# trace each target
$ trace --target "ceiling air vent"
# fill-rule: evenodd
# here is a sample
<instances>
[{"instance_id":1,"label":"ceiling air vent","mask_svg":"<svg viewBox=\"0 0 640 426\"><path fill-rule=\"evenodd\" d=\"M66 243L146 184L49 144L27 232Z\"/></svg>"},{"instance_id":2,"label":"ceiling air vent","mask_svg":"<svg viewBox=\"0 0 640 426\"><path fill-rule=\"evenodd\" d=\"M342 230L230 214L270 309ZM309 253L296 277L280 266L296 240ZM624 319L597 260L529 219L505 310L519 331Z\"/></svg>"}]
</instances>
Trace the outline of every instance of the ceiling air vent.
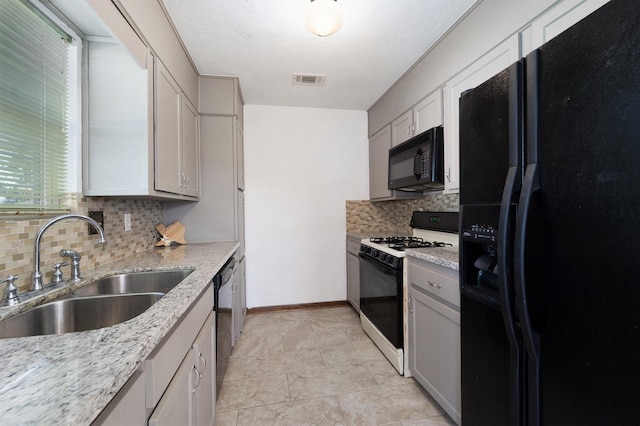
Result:
<instances>
[{"instance_id":1,"label":"ceiling air vent","mask_svg":"<svg viewBox=\"0 0 640 426\"><path fill-rule=\"evenodd\" d=\"M304 85L321 86L324 84L326 77L325 75L301 74L293 74L293 84Z\"/></svg>"}]
</instances>

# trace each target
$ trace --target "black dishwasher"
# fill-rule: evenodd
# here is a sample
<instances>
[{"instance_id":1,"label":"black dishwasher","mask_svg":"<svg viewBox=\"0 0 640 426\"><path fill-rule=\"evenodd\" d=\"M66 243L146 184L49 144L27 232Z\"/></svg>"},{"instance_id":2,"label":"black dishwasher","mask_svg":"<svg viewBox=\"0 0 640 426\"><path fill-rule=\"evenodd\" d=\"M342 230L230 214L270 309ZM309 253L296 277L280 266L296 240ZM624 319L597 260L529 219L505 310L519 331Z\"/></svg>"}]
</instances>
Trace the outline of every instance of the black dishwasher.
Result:
<instances>
[{"instance_id":1,"label":"black dishwasher","mask_svg":"<svg viewBox=\"0 0 640 426\"><path fill-rule=\"evenodd\" d=\"M231 257L225 264L217 274L213 277L214 289L214 307L216 314L216 399L218 398L231 353L232 347L232 338L231 334L232 322L232 310L233 292L235 265L235 258Z\"/></svg>"}]
</instances>

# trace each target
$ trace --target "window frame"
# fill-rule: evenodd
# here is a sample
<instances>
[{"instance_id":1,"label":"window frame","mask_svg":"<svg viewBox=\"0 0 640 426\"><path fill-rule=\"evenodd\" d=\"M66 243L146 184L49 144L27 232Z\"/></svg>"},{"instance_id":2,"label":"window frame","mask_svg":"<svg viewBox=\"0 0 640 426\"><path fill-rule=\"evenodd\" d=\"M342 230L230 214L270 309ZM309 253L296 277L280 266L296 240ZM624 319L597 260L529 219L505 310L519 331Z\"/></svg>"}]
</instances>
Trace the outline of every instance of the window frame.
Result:
<instances>
[{"instance_id":1,"label":"window frame","mask_svg":"<svg viewBox=\"0 0 640 426\"><path fill-rule=\"evenodd\" d=\"M69 65L67 71L69 101L67 107L72 109L68 115L66 128L70 131L67 140L67 150L65 171L68 176L60 205L44 204L45 205L5 204L0 203L0 220L17 220L57 216L62 213L77 210L77 204L82 172L81 153L83 129L83 112L84 98L83 81L85 72L84 59L83 38L80 31L71 23L47 0L38 1L34 0L14 0L22 3L28 7L62 37L67 39L72 49L69 53Z\"/></svg>"}]
</instances>

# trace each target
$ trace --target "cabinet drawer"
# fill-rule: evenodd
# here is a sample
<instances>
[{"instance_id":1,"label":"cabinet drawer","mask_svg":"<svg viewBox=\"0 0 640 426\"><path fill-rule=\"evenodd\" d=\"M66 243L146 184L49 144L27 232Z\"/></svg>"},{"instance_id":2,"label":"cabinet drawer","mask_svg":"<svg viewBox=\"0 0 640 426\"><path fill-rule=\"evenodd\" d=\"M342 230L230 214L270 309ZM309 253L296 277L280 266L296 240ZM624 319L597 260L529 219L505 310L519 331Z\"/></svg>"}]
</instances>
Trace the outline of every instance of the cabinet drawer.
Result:
<instances>
[{"instance_id":1,"label":"cabinet drawer","mask_svg":"<svg viewBox=\"0 0 640 426\"><path fill-rule=\"evenodd\" d=\"M460 301L458 271L447 268L425 261L410 259L408 263L408 279L409 285L417 287L441 299L459 309Z\"/></svg>"},{"instance_id":2,"label":"cabinet drawer","mask_svg":"<svg viewBox=\"0 0 640 426\"><path fill-rule=\"evenodd\" d=\"M213 308L213 285L209 285L190 311L185 315L173 330L145 361L145 369L147 377L147 386L146 399L148 408L154 408L162 396L179 366L192 345L202 325Z\"/></svg>"},{"instance_id":3,"label":"cabinet drawer","mask_svg":"<svg viewBox=\"0 0 640 426\"><path fill-rule=\"evenodd\" d=\"M351 238L347 238L347 252L351 253L357 256L359 254L360 246L360 240L355 239Z\"/></svg>"}]
</instances>

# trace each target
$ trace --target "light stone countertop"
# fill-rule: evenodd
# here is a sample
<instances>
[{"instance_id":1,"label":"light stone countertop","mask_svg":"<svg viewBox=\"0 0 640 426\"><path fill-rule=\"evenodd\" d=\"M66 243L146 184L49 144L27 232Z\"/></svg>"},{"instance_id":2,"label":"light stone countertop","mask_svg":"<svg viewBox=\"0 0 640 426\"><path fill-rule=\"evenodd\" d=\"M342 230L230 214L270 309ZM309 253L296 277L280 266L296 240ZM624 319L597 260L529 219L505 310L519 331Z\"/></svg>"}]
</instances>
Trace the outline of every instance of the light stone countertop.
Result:
<instances>
[{"instance_id":1,"label":"light stone countertop","mask_svg":"<svg viewBox=\"0 0 640 426\"><path fill-rule=\"evenodd\" d=\"M435 264L455 270L459 270L459 252L457 247L452 248L450 247L433 247L429 248L405 249L406 255L430 262Z\"/></svg>"},{"instance_id":2,"label":"light stone countertop","mask_svg":"<svg viewBox=\"0 0 640 426\"><path fill-rule=\"evenodd\" d=\"M211 279L234 253L238 246L237 242L206 243L150 250L99 267L92 271L83 271L84 279L79 286L101 277L121 272L132 272L149 270L195 268L194 272L142 314L128 321L102 329L59 335L38 336L0 340L0 418L3 424L62 424L83 425L92 422L205 289Z\"/></svg>"}]
</instances>

